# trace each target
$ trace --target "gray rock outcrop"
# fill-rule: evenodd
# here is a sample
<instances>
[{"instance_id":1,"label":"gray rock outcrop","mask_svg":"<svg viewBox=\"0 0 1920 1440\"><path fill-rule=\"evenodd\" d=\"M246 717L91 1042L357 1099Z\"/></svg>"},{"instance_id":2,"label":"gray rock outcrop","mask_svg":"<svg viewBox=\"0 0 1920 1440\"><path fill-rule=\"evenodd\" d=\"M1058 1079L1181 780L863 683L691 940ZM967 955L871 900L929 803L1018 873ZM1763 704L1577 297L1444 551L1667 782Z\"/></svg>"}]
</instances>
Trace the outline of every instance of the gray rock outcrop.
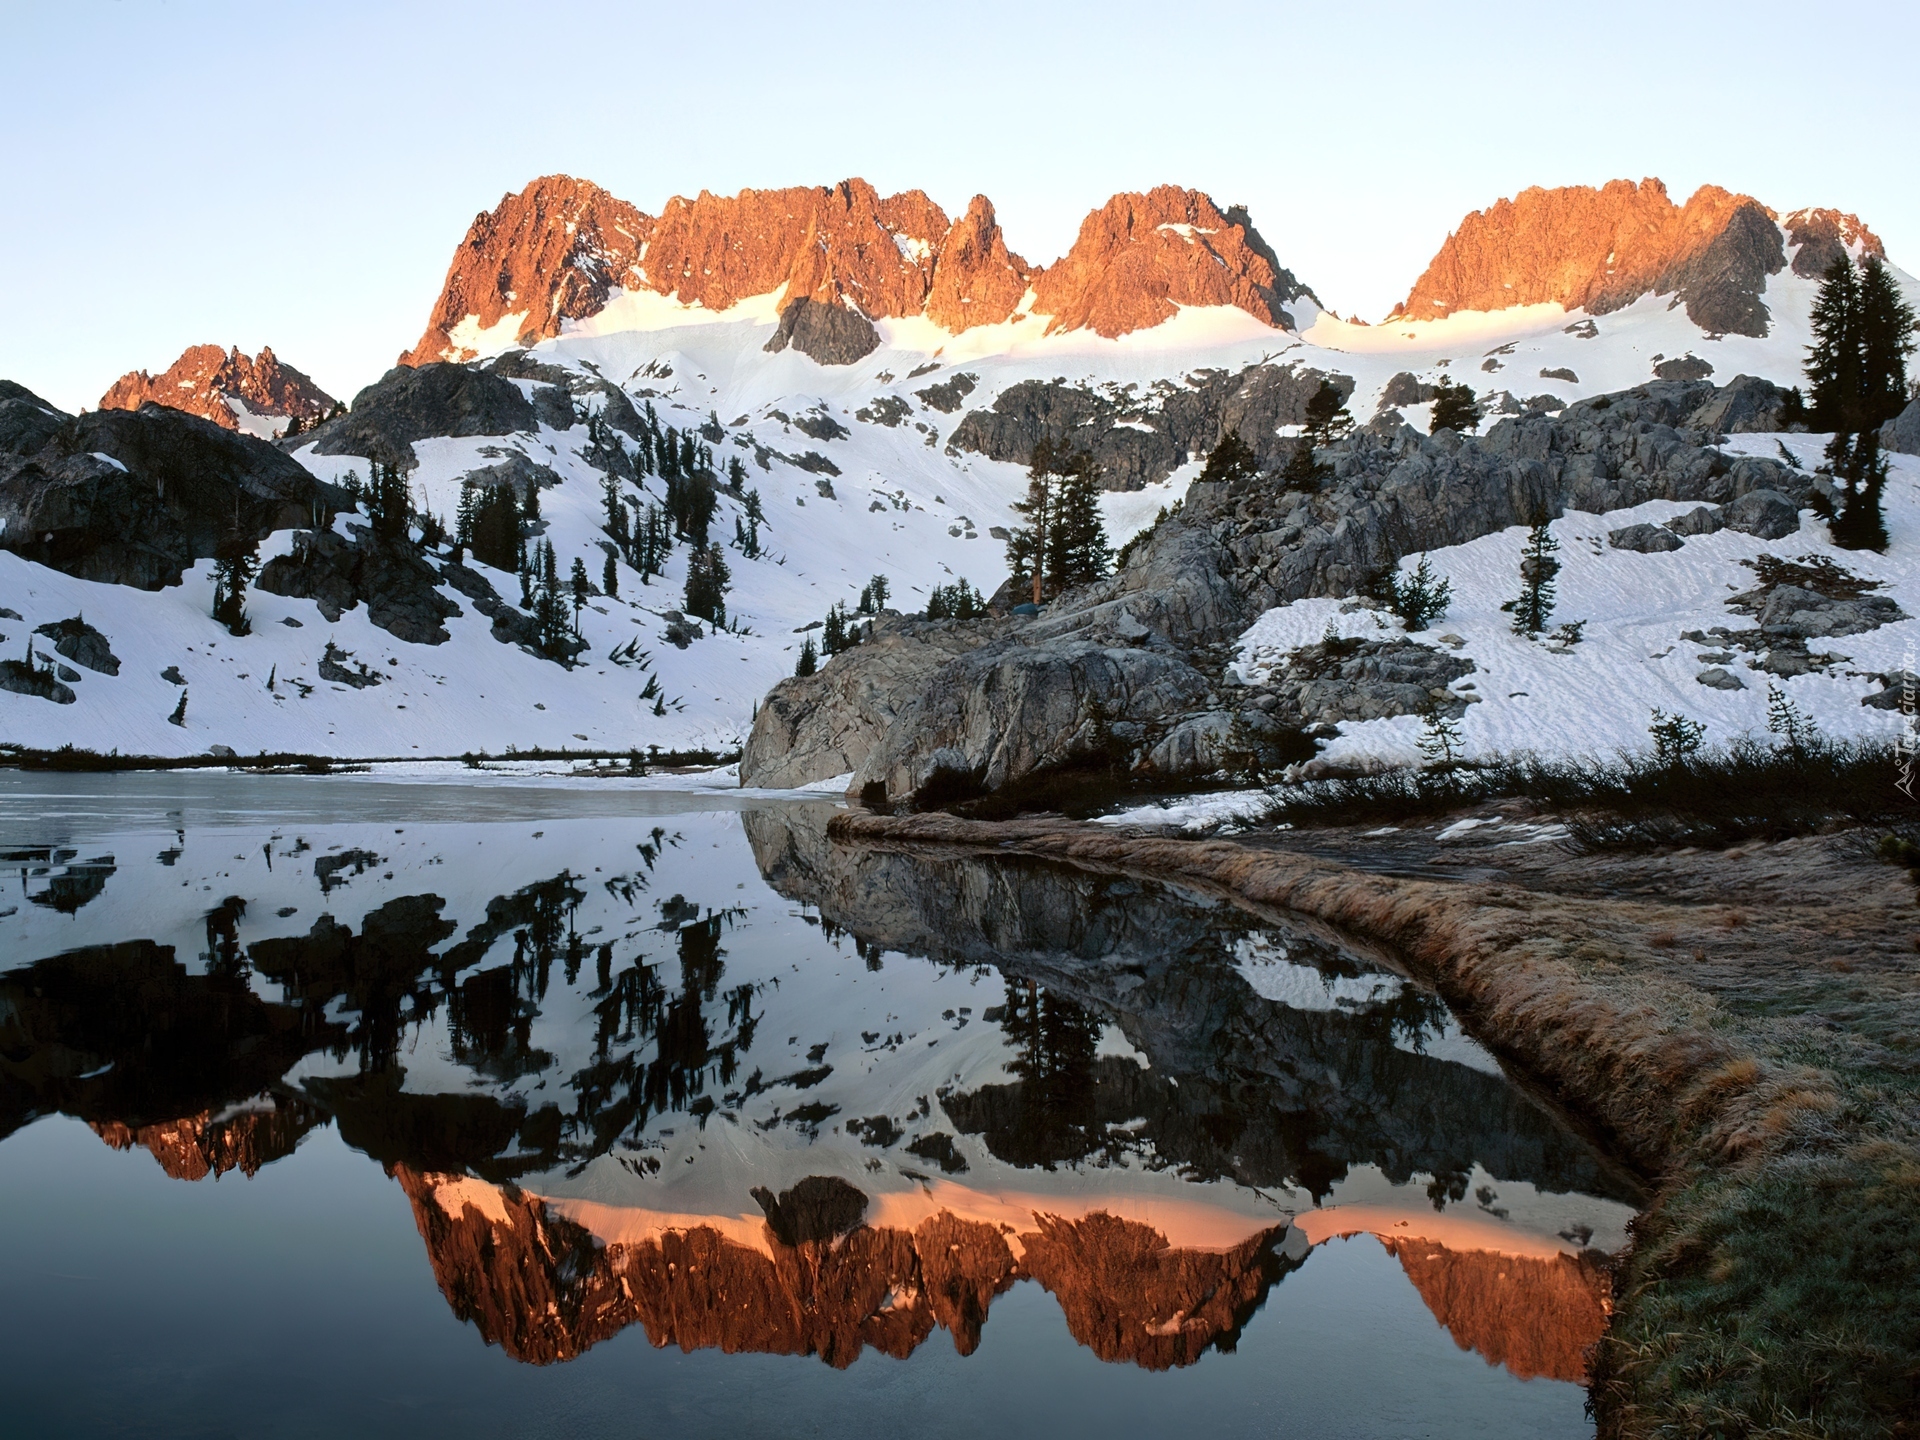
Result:
<instances>
[{"instance_id":1,"label":"gray rock outcrop","mask_svg":"<svg viewBox=\"0 0 1920 1440\"><path fill-rule=\"evenodd\" d=\"M94 671L111 676L119 674L120 660L112 653L107 636L78 616L37 626L35 633L53 640L56 653Z\"/></svg>"},{"instance_id":2,"label":"gray rock outcrop","mask_svg":"<svg viewBox=\"0 0 1920 1440\"><path fill-rule=\"evenodd\" d=\"M1880 431L1880 445L1883 450L1912 455L1920 455L1920 398L1916 398L1896 417L1884 423Z\"/></svg>"},{"instance_id":3,"label":"gray rock outcrop","mask_svg":"<svg viewBox=\"0 0 1920 1440\"><path fill-rule=\"evenodd\" d=\"M267 563L255 583L258 590L293 598L312 598L328 621L337 621L343 613L365 600L371 622L409 643L440 644L450 639L443 620L461 612L459 606L438 592L441 575L410 545L381 539L357 526L351 541L332 531L301 531L295 533L292 551Z\"/></svg>"},{"instance_id":4,"label":"gray rock outcrop","mask_svg":"<svg viewBox=\"0 0 1920 1440\"><path fill-rule=\"evenodd\" d=\"M1500 421L1484 437L1430 436L1378 421L1321 453L1334 472L1315 495L1286 490L1272 473L1192 485L1182 508L1139 539L1119 574L1055 599L1039 618L987 620L953 627L978 637L957 657L910 645L861 647L834 658L813 678L783 681L760 712L741 763L742 783L793 785L856 771L856 787L878 780L898 800L944 770L990 790L1043 768L1101 752L1139 770L1186 775L1218 764L1224 730L1248 697L1231 694L1222 669L1226 648L1264 609L1305 597L1365 594L1378 573L1404 555L1449 546L1572 508L1603 513L1659 499L1700 502L1764 520L1810 492L1812 479L1773 459L1727 456L1691 417L1723 396L1710 382L1658 382L1572 405L1559 415L1532 413ZM1308 725L1468 704L1448 688L1470 665L1408 641L1367 652L1352 674L1320 669L1300 651L1301 679L1275 681L1274 723Z\"/></svg>"},{"instance_id":5,"label":"gray rock outcrop","mask_svg":"<svg viewBox=\"0 0 1920 1440\"><path fill-rule=\"evenodd\" d=\"M319 454L366 456L396 463L411 463L411 443L425 438L512 434L535 431L542 415L514 380L488 370L450 363L434 363L413 367L400 366L388 371L379 381L355 394L350 413L322 424L296 444L311 440Z\"/></svg>"},{"instance_id":6,"label":"gray rock outcrop","mask_svg":"<svg viewBox=\"0 0 1920 1440\"><path fill-rule=\"evenodd\" d=\"M225 545L258 541L277 529L325 523L346 502L343 492L315 480L304 468L266 442L180 411L150 404L137 411L105 410L68 418L15 385L0 393L0 544L30 560L84 579L156 589L179 582L185 569Z\"/></svg>"},{"instance_id":7,"label":"gray rock outcrop","mask_svg":"<svg viewBox=\"0 0 1920 1440\"><path fill-rule=\"evenodd\" d=\"M1648 523L1640 523L1609 532L1608 543L1611 548L1643 553L1661 553L1681 549L1685 541L1672 529Z\"/></svg>"},{"instance_id":8,"label":"gray rock outcrop","mask_svg":"<svg viewBox=\"0 0 1920 1440\"><path fill-rule=\"evenodd\" d=\"M1777 539L1796 533L1800 527L1799 506L1786 495L1771 489L1758 489L1743 494L1721 508L1720 519L1725 527L1764 539Z\"/></svg>"},{"instance_id":9,"label":"gray rock outcrop","mask_svg":"<svg viewBox=\"0 0 1920 1440\"><path fill-rule=\"evenodd\" d=\"M852 365L879 347L879 334L867 317L849 306L818 301L804 297L790 302L782 312L776 332L763 349L774 354L791 347L822 365Z\"/></svg>"}]
</instances>

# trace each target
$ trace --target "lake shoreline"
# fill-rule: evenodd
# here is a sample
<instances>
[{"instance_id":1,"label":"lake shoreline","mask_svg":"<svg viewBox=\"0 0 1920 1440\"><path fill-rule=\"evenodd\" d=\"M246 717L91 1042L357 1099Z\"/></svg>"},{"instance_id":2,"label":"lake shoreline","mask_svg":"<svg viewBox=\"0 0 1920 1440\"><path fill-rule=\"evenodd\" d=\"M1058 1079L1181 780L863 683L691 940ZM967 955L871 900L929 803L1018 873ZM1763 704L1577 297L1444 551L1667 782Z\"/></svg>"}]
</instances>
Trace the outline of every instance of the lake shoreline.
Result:
<instances>
[{"instance_id":1,"label":"lake shoreline","mask_svg":"<svg viewBox=\"0 0 1920 1440\"><path fill-rule=\"evenodd\" d=\"M980 823L938 813L895 817L849 811L829 823L830 840L872 847L939 846L1022 855L1201 888L1255 911L1301 913L1389 948L1454 1008L1471 1032L1647 1183L1654 1196L1615 1272L1616 1314L1595 1358L1591 1393L1600 1437L1695 1433L1897 1435L1920 1378L1920 1334L1903 1309L1920 1243L1920 1157L1909 1059L1913 942L1904 961L1890 932L1912 924L1912 884L1872 856L1872 837L1856 831L1717 853L1558 860L1531 880L1407 878L1308 853L1306 835L1198 840L1052 818Z\"/></svg>"}]
</instances>

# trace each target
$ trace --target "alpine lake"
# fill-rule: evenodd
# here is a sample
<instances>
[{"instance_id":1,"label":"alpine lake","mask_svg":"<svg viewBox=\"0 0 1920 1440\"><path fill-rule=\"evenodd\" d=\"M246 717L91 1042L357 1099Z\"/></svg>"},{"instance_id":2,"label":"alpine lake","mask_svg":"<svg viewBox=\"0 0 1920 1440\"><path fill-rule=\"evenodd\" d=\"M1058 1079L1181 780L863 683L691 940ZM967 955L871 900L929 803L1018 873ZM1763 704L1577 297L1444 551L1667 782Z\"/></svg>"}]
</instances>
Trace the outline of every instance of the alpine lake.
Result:
<instances>
[{"instance_id":1,"label":"alpine lake","mask_svg":"<svg viewBox=\"0 0 1920 1440\"><path fill-rule=\"evenodd\" d=\"M991 856L840 847L825 836L836 803L594 779L417 771L411 775L0 774L0 1434L11 1436L1049 1436L1588 1436L1583 1353L1607 1324L1606 1267L1641 1199L1633 1183L1529 1095L1394 960L1310 923L1279 924L1168 886Z\"/></svg>"}]
</instances>

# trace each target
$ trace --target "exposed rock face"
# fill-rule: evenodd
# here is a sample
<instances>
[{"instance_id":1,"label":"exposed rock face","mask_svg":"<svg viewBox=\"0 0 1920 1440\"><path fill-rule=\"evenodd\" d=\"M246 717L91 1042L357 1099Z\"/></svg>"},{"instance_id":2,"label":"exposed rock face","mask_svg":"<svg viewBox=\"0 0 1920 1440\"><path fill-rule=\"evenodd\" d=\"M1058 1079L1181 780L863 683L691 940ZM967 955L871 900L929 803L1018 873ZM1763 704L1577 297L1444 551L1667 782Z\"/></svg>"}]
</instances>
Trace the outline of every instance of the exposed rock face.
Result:
<instances>
[{"instance_id":1,"label":"exposed rock face","mask_svg":"<svg viewBox=\"0 0 1920 1440\"><path fill-rule=\"evenodd\" d=\"M1828 208L1807 208L1788 214L1781 222L1787 233L1788 244L1795 249L1792 267L1795 274L1809 278L1821 278L1835 259L1850 255L1856 259L1869 255L1885 259L1884 245L1857 216Z\"/></svg>"},{"instance_id":2,"label":"exposed rock face","mask_svg":"<svg viewBox=\"0 0 1920 1440\"><path fill-rule=\"evenodd\" d=\"M112 652L107 637L78 615L61 621L42 624L34 632L52 639L56 653L94 671L111 676L119 673L120 661Z\"/></svg>"},{"instance_id":3,"label":"exposed rock face","mask_svg":"<svg viewBox=\"0 0 1920 1440\"><path fill-rule=\"evenodd\" d=\"M1916 399L1903 410L1900 415L1884 423L1880 432L1881 449L1906 454L1920 455L1920 399Z\"/></svg>"},{"instance_id":4,"label":"exposed rock face","mask_svg":"<svg viewBox=\"0 0 1920 1440\"><path fill-rule=\"evenodd\" d=\"M618 289L649 291L718 311L753 296L782 292L784 307L803 301L855 310L871 319L924 315L954 332L1004 322L1016 313L1032 284L1053 329L1091 328L1112 337L1170 318L1176 305L1235 305L1271 325L1290 325L1286 305L1310 293L1283 268L1241 210L1220 211L1205 195L1172 187L1115 197L1086 221L1072 252L1043 274L1008 249L988 199L977 195L956 222L919 190L883 197L866 181L670 200L656 220L586 181L549 175L476 218L455 256L424 335L402 364L475 358L478 331L511 322L513 344L530 345L559 334L564 322L597 314Z\"/></svg>"},{"instance_id":5,"label":"exposed rock face","mask_svg":"<svg viewBox=\"0 0 1920 1440\"><path fill-rule=\"evenodd\" d=\"M438 592L441 575L410 545L382 540L362 527L351 542L333 531L297 531L291 552L266 563L256 581L256 589L293 598L312 598L330 622L365 599L371 621L403 641L438 645L450 639L443 620L460 613L459 606Z\"/></svg>"},{"instance_id":6,"label":"exposed rock face","mask_svg":"<svg viewBox=\"0 0 1920 1440\"><path fill-rule=\"evenodd\" d=\"M1675 295L1693 321L1709 331L1764 336L1769 313L1759 297L1767 277L1785 268L1785 254L1774 218L1758 201L1711 186L1702 187L1682 206L1674 205L1661 181L1612 181L1603 187L1531 188L1466 217L1393 314L1398 319L1437 319L1461 310L1489 311L1548 302L1598 315L1622 308L1646 294Z\"/></svg>"},{"instance_id":7,"label":"exposed rock face","mask_svg":"<svg viewBox=\"0 0 1920 1440\"><path fill-rule=\"evenodd\" d=\"M1026 465L1041 438L1066 443L1094 454L1105 489L1136 490L1166 478L1180 463L1209 453L1226 433L1239 434L1264 466L1283 466L1293 442L1275 434L1279 426L1300 424L1308 402L1326 380L1349 395L1354 385L1349 378L1289 365L1253 365L1239 372L1203 371L1176 381L1160 381L1142 396L1056 381L1019 381L1000 392L989 409L970 411L949 436L948 451L979 453L989 458Z\"/></svg>"},{"instance_id":8,"label":"exposed rock face","mask_svg":"<svg viewBox=\"0 0 1920 1440\"><path fill-rule=\"evenodd\" d=\"M230 430L243 428L232 402L241 402L248 413L281 421L297 417L303 427L323 418L336 402L301 372L279 361L271 348L263 348L257 357L248 357L237 348L225 353L218 345L190 346L164 373L156 377L143 370L126 373L103 395L98 408L137 410L145 403L155 403L192 413ZM273 426L274 430L285 429L284 422Z\"/></svg>"},{"instance_id":9,"label":"exposed rock face","mask_svg":"<svg viewBox=\"0 0 1920 1440\"><path fill-rule=\"evenodd\" d=\"M0 380L0 453L27 455L36 453L49 442L70 417L15 382Z\"/></svg>"},{"instance_id":10,"label":"exposed rock face","mask_svg":"<svg viewBox=\"0 0 1920 1440\"><path fill-rule=\"evenodd\" d=\"M1608 544L1612 548L1647 554L1668 552L1682 548L1684 542L1679 533L1670 528L1647 523L1643 523L1609 531Z\"/></svg>"},{"instance_id":11,"label":"exposed rock face","mask_svg":"<svg viewBox=\"0 0 1920 1440\"><path fill-rule=\"evenodd\" d=\"M1023 259L1007 250L990 201L983 195L974 196L965 215L955 221L940 244L926 308L927 317L955 334L977 326L1006 322L1019 305L1028 286L1030 271Z\"/></svg>"},{"instance_id":12,"label":"exposed rock face","mask_svg":"<svg viewBox=\"0 0 1920 1440\"><path fill-rule=\"evenodd\" d=\"M881 780L891 798L903 799L944 769L991 788L1098 750L1127 757L1136 768L1175 774L1203 772L1218 763L1220 720L1208 720L1186 745L1162 746L1183 724L1236 709L1206 652L1237 636L1262 610L1305 596L1365 594L1373 577L1406 554L1438 549L1572 508L1600 513L1663 498L1722 505L1721 522L1780 526L1812 490L1812 479L1772 459L1727 456L1701 418L1726 419L1735 402L1709 382L1655 382L1626 392L1500 421L1483 437L1429 436L1380 420L1325 452L1334 478L1312 497L1285 490L1271 473L1192 486L1182 509L1139 540L1120 574L1060 598L1038 620L970 622L980 646L954 658L916 652L911 668L862 647L835 657L810 679L782 682L779 707L763 706L741 764L743 784L795 784L843 774L852 751L836 738L856 734L864 750L853 788ZM1337 683L1296 706L1301 719L1360 715L1379 685L1398 681L1384 673L1322 676ZM1409 687L1444 688L1422 674Z\"/></svg>"},{"instance_id":13,"label":"exposed rock face","mask_svg":"<svg viewBox=\"0 0 1920 1440\"><path fill-rule=\"evenodd\" d=\"M771 353L785 350L789 345L821 365L847 365L859 361L879 346L879 335L865 315L843 304L802 298L787 303L775 333L763 348Z\"/></svg>"},{"instance_id":14,"label":"exposed rock face","mask_svg":"<svg viewBox=\"0 0 1920 1440\"><path fill-rule=\"evenodd\" d=\"M531 344L558 334L563 321L597 314L617 287L632 283L636 260L652 232L653 220L594 184L562 175L533 180L519 195L506 195L494 210L477 215L451 263L441 292L420 343L399 362L415 366L442 359L470 360L476 352L455 340L452 333L468 321L488 329L511 316L521 317L514 335L519 344Z\"/></svg>"},{"instance_id":15,"label":"exposed rock face","mask_svg":"<svg viewBox=\"0 0 1920 1440\"><path fill-rule=\"evenodd\" d=\"M1434 1242L1413 1239L1381 1241L1397 1259L1428 1307L1461 1349L1471 1349L1523 1380L1541 1377L1581 1384L1587 1379L1587 1354L1604 1332L1611 1306L1611 1285L1603 1259L1595 1254L1563 1255L1550 1259L1451 1250Z\"/></svg>"},{"instance_id":16,"label":"exposed rock face","mask_svg":"<svg viewBox=\"0 0 1920 1440\"><path fill-rule=\"evenodd\" d=\"M15 449L0 448L0 544L30 559L82 578L156 589L178 582L185 569L226 543L256 541L276 530L325 522L344 498L269 444L177 410L150 405L138 411L104 410L69 419L40 402L16 397L5 404Z\"/></svg>"},{"instance_id":17,"label":"exposed rock face","mask_svg":"<svg viewBox=\"0 0 1920 1440\"><path fill-rule=\"evenodd\" d=\"M1145 194L1118 194L1086 219L1069 254L1034 278L1035 311L1050 316L1049 331L1089 328L1109 339L1171 319L1178 306L1234 306L1275 327L1293 327L1286 305L1310 292L1278 264L1241 209L1222 214L1208 197L1196 191L1162 185Z\"/></svg>"},{"instance_id":18,"label":"exposed rock face","mask_svg":"<svg viewBox=\"0 0 1920 1440\"><path fill-rule=\"evenodd\" d=\"M412 441L431 437L497 435L535 431L540 417L534 405L511 379L490 371L448 362L395 368L356 395L350 413L318 428L314 444L321 455L352 454L410 463Z\"/></svg>"},{"instance_id":19,"label":"exposed rock face","mask_svg":"<svg viewBox=\"0 0 1920 1440\"><path fill-rule=\"evenodd\" d=\"M856 771L867 761L901 707L906 706L944 664L985 642L984 629L960 622L894 622L876 621L873 639L858 648L863 657L860 665L825 666L812 677L785 679L774 686L761 706L742 754L742 772L754 774L751 784L781 789Z\"/></svg>"}]
</instances>

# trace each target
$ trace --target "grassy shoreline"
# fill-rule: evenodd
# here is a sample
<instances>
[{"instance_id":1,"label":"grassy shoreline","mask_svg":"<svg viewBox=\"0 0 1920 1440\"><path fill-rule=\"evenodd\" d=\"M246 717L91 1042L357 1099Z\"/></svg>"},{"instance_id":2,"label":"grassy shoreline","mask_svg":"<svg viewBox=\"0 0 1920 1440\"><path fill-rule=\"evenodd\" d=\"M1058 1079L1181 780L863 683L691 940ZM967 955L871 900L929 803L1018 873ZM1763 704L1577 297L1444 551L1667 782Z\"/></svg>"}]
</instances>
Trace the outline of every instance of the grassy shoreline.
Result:
<instances>
[{"instance_id":1,"label":"grassy shoreline","mask_svg":"<svg viewBox=\"0 0 1920 1440\"><path fill-rule=\"evenodd\" d=\"M939 814L894 817L847 812L830 824L834 841L867 845L939 845L1017 853L1199 886L1257 911L1301 912L1393 948L1460 1013L1466 1026L1649 1181L1654 1197L1616 1274L1616 1315L1595 1359L1590 1393L1600 1436L1912 1436L1920 1431L1920 1208L1920 1058L1914 1050L1917 939L1891 932L1916 926L1912 880L1875 858L1871 832L1587 862L1594 883L1542 888L1391 877L1290 850L1222 840L1184 840L1048 818L984 824Z\"/></svg>"}]
</instances>

